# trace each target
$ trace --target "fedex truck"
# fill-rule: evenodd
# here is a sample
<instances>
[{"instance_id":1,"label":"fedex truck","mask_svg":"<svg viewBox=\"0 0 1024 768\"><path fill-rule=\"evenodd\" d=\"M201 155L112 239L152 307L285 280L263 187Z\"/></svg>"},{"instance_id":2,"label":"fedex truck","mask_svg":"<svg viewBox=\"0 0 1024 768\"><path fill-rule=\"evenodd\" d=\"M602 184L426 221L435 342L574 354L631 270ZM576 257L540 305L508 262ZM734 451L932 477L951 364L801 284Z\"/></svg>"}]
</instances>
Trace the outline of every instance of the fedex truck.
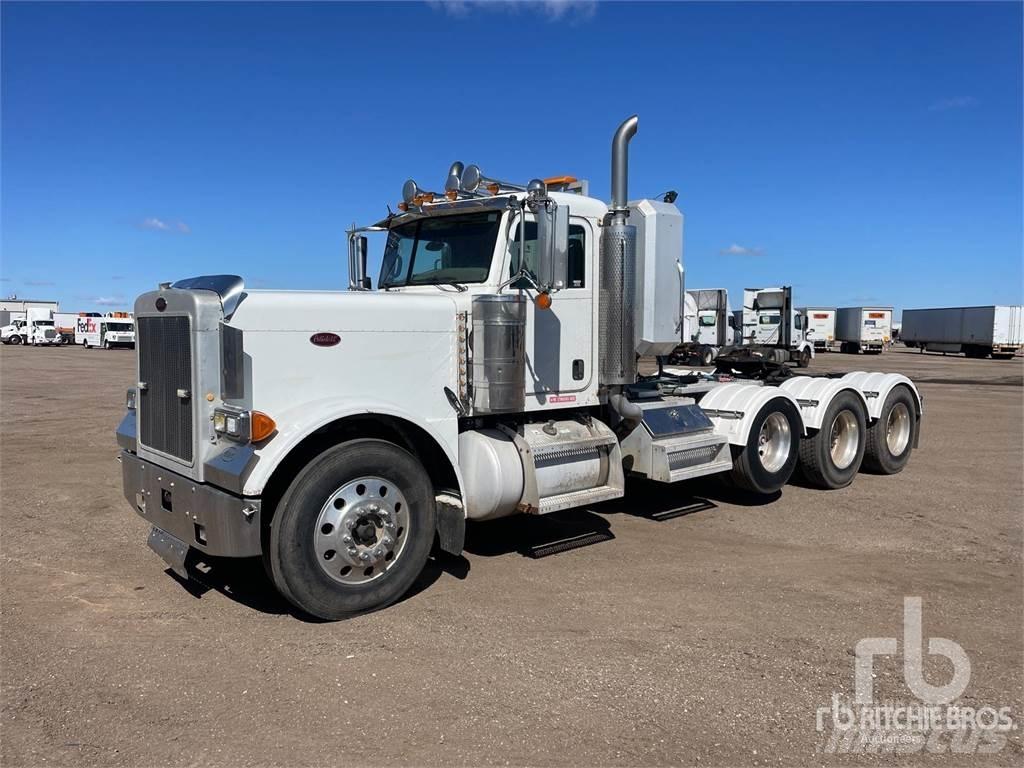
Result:
<instances>
[{"instance_id":1,"label":"fedex truck","mask_svg":"<svg viewBox=\"0 0 1024 768\"><path fill-rule=\"evenodd\" d=\"M107 349L118 347L129 347L134 348L135 340L134 319L126 317L79 317L76 322L75 343L87 348L94 347L100 347Z\"/></svg>"}]
</instances>

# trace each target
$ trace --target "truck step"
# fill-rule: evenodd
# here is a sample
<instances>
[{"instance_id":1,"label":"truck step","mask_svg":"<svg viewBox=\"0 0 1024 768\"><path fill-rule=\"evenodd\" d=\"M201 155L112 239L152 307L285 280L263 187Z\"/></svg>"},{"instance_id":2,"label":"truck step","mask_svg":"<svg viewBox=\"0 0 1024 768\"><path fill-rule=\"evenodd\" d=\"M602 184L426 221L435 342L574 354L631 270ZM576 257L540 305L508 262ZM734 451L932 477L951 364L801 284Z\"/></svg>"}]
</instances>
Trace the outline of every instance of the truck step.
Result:
<instances>
[{"instance_id":1,"label":"truck step","mask_svg":"<svg viewBox=\"0 0 1024 768\"><path fill-rule=\"evenodd\" d=\"M596 531L567 536L557 540L527 547L522 551L523 555L534 559L538 559L614 539L614 535L609 531Z\"/></svg>"},{"instance_id":2,"label":"truck step","mask_svg":"<svg viewBox=\"0 0 1024 768\"><path fill-rule=\"evenodd\" d=\"M592 488L574 491L562 494L541 498L539 507L534 514L547 514L570 508L582 506L624 496L624 488L613 485L603 485Z\"/></svg>"}]
</instances>

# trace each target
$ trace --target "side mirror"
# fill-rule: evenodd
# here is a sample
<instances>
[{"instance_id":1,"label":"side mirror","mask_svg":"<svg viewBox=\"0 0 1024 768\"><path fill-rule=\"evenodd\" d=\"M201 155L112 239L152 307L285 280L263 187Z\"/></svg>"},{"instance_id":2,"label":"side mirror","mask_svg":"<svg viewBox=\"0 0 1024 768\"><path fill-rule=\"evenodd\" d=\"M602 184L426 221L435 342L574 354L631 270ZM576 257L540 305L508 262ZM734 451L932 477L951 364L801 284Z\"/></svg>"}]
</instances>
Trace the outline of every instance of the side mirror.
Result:
<instances>
[{"instance_id":1,"label":"side mirror","mask_svg":"<svg viewBox=\"0 0 1024 768\"><path fill-rule=\"evenodd\" d=\"M545 292L557 291L566 287L568 278L568 247L569 211L567 206L559 206L552 199L536 200L535 211L537 226L537 251L536 272L538 287Z\"/></svg>"},{"instance_id":2,"label":"side mirror","mask_svg":"<svg viewBox=\"0 0 1024 768\"><path fill-rule=\"evenodd\" d=\"M361 288L365 290L369 290L371 286L371 282L367 272L367 264L368 242L367 237L360 236L355 239L355 249L358 283Z\"/></svg>"}]
</instances>

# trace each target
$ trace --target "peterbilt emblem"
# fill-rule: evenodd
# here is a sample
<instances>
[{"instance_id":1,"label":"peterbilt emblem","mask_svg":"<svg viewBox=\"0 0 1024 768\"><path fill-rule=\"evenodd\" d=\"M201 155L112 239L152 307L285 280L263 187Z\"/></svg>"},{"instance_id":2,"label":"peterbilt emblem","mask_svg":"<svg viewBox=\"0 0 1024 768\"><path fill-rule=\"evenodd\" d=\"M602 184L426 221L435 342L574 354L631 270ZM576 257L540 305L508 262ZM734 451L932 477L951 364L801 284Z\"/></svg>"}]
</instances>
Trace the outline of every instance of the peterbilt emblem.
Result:
<instances>
[{"instance_id":1,"label":"peterbilt emblem","mask_svg":"<svg viewBox=\"0 0 1024 768\"><path fill-rule=\"evenodd\" d=\"M337 345L341 341L341 337L337 334L329 332L320 332L313 334L310 338L310 342L315 345L323 347L329 347Z\"/></svg>"}]
</instances>

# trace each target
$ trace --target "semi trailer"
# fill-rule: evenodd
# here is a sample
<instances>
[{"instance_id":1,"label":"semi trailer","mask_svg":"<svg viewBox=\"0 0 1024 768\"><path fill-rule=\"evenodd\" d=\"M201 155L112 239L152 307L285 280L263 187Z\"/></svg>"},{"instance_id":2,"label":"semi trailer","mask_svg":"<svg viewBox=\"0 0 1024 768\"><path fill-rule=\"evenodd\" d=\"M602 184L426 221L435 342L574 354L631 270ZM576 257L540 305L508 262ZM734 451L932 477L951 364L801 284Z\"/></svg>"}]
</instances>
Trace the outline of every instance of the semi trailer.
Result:
<instances>
[{"instance_id":1,"label":"semi trailer","mask_svg":"<svg viewBox=\"0 0 1024 768\"><path fill-rule=\"evenodd\" d=\"M909 347L916 347L924 351L963 353L968 357L983 358L990 355L995 359L1011 359L1024 345L1024 308L1020 305L1007 305L903 310L901 340Z\"/></svg>"},{"instance_id":2,"label":"semi trailer","mask_svg":"<svg viewBox=\"0 0 1024 768\"><path fill-rule=\"evenodd\" d=\"M460 554L468 521L551 513L624 496L626 476L669 484L718 473L752 494L778 494L798 468L809 483L824 489L843 488L863 469L884 474L901 472L918 440L923 401L914 383L901 374L856 372L839 377L796 376L787 366L766 361L719 361L714 372L638 374L638 355L666 356L680 343L684 216L673 203L627 196L628 146L639 125L635 115L621 124L612 138L610 202L584 195L586 185L569 176L514 183L484 176L478 166L452 163L440 192L406 181L396 210L375 223L350 228L348 291L252 290L236 275L208 275L163 283L135 300L137 383L127 391L126 413L117 428L125 500L150 524L149 543L180 576L190 576L190 557L261 557L275 588L301 611L332 620L387 606L410 588L433 549ZM370 236L383 239L383 258L375 287L366 271Z\"/></svg>"},{"instance_id":3,"label":"semi trailer","mask_svg":"<svg viewBox=\"0 0 1024 768\"><path fill-rule=\"evenodd\" d=\"M840 343L840 351L846 353L858 353L881 354L891 341L892 307L846 307L837 309L836 322L836 338Z\"/></svg>"},{"instance_id":4,"label":"semi trailer","mask_svg":"<svg viewBox=\"0 0 1024 768\"><path fill-rule=\"evenodd\" d=\"M815 351L831 351L836 335L836 307L804 307L797 310L803 317L806 339L813 344Z\"/></svg>"}]
</instances>

